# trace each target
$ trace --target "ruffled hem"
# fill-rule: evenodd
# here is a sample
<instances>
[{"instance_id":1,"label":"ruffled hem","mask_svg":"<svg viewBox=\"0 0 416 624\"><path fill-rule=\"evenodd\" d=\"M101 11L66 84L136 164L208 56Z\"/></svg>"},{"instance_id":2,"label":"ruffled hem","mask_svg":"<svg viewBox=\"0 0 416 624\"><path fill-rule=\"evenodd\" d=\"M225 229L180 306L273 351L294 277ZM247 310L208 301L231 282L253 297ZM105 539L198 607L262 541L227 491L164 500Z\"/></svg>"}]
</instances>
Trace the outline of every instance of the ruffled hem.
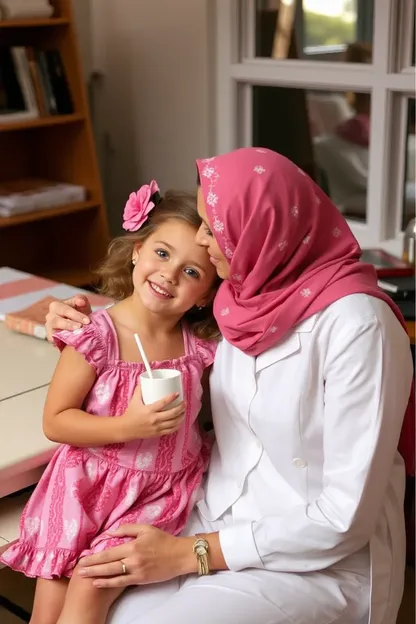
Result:
<instances>
[{"instance_id":1,"label":"ruffled hem","mask_svg":"<svg viewBox=\"0 0 416 624\"><path fill-rule=\"evenodd\" d=\"M44 548L36 548L30 544L17 542L11 545L0 557L0 562L15 571L23 573L26 576L32 578L54 579L64 577L70 578L75 567L79 559L79 554L67 549L58 548L54 549Z\"/></svg>"}]
</instances>

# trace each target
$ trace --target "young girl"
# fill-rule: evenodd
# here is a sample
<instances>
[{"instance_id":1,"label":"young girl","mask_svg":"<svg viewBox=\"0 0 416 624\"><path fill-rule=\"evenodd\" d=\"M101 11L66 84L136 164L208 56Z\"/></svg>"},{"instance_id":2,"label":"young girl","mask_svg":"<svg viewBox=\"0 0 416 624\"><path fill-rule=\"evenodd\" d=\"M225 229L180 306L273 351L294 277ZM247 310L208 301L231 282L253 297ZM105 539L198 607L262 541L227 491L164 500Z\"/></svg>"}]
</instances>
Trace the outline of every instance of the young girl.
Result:
<instances>
[{"instance_id":1,"label":"young girl","mask_svg":"<svg viewBox=\"0 0 416 624\"><path fill-rule=\"evenodd\" d=\"M105 293L119 302L112 307L95 313L90 324L74 332L60 331L53 337L62 353L50 386L44 412L44 430L47 438L63 444L56 452L22 515L20 539L3 554L1 560L10 567L38 580L31 624L98 624L105 621L109 607L121 590L99 590L74 570L80 558L127 540L110 535L121 524L141 522L154 525L176 535L182 530L194 503L209 454L201 440L197 420L201 405L203 371L213 362L218 332L212 313L216 271L205 251L194 241L200 222L192 197L171 192L161 199L155 181L130 195L124 214L124 229L135 233L114 240L100 271ZM182 371L184 403L172 408L168 407L178 396L173 394L147 407L141 400L139 377L144 369L134 338L135 331L139 334L153 368L172 368ZM121 560L119 566L129 585L129 569Z\"/></svg>"}]
</instances>

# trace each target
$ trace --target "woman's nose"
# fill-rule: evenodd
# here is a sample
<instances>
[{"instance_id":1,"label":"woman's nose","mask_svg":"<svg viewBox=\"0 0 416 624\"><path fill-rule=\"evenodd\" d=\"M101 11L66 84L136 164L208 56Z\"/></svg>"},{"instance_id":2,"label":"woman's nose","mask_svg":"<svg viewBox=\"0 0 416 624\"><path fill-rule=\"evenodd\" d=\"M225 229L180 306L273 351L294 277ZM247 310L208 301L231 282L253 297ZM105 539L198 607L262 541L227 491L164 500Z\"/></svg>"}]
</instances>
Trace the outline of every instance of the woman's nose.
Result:
<instances>
[{"instance_id":1,"label":"woman's nose","mask_svg":"<svg viewBox=\"0 0 416 624\"><path fill-rule=\"evenodd\" d=\"M196 239L195 239L198 245L207 247L208 245L207 237L205 233L204 226L202 223L196 234Z\"/></svg>"}]
</instances>

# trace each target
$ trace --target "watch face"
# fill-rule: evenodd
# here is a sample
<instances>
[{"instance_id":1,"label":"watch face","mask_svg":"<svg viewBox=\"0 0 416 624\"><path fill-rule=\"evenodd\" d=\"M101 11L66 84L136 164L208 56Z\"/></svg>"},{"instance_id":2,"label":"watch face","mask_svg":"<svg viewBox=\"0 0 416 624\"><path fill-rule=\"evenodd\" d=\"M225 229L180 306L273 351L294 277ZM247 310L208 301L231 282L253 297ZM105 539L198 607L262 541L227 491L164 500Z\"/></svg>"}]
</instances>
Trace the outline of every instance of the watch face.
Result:
<instances>
[{"instance_id":1,"label":"watch face","mask_svg":"<svg viewBox=\"0 0 416 624\"><path fill-rule=\"evenodd\" d=\"M194 553L198 556L203 556L207 554L208 548L208 543L205 539L201 538L197 540L196 541L193 546Z\"/></svg>"}]
</instances>

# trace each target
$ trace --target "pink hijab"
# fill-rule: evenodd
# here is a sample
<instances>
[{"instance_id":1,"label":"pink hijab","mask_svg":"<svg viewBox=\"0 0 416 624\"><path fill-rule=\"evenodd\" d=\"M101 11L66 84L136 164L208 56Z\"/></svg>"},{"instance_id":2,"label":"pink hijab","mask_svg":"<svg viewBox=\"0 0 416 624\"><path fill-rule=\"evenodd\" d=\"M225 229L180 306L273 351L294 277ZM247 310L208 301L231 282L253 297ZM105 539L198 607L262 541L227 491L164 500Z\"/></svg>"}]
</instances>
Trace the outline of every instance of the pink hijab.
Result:
<instances>
[{"instance_id":1,"label":"pink hijab","mask_svg":"<svg viewBox=\"0 0 416 624\"><path fill-rule=\"evenodd\" d=\"M270 150L257 148L244 148L217 157L196 161L211 229L223 253L230 262L230 279L223 282L215 299L214 308L215 317L224 336L228 341L248 355L257 356L280 341L298 324L341 298L354 293L362 293L382 299L390 306L404 327L405 323L399 310L388 296L379 289L374 268L359 261L361 253L359 245L341 214L327 196L310 178L288 159ZM406 445L411 444L413 450L403 449L409 471L414 470L414 410L410 405L406 419Z\"/></svg>"}]
</instances>

